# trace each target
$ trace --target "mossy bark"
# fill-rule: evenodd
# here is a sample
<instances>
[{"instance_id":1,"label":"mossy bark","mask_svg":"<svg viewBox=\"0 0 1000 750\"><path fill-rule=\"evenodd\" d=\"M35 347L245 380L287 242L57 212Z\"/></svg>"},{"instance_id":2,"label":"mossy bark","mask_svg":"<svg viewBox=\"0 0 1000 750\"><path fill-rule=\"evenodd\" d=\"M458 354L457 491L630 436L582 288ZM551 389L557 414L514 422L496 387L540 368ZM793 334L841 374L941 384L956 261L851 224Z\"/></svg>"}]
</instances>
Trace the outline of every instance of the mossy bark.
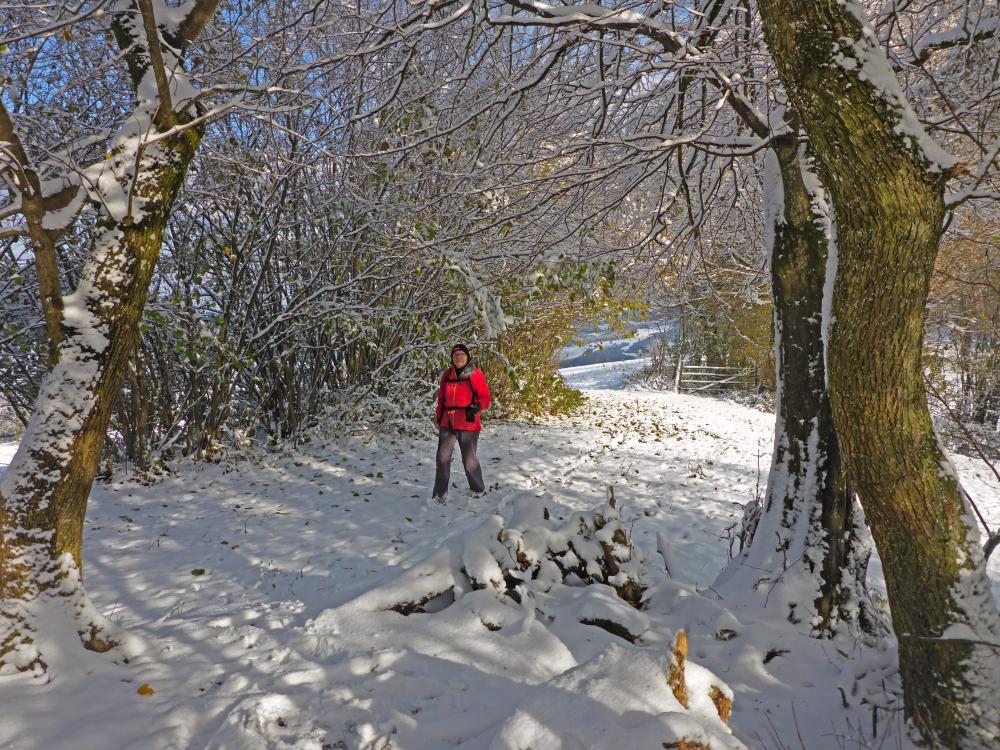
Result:
<instances>
[{"instance_id":1,"label":"mossy bark","mask_svg":"<svg viewBox=\"0 0 1000 750\"><path fill-rule=\"evenodd\" d=\"M777 362L780 393L776 438L765 511L782 513L780 544L790 545L796 532L803 534L802 564L805 571L820 581L814 608L813 632L828 634L847 613L840 610L863 585L864 569L849 568L851 545L855 543L852 514L853 500L843 473L839 446L827 391L825 359L822 332L822 311L828 249L828 239L803 176L804 156L797 141L797 119L790 134L775 139L773 149L779 170L784 214L775 224L771 262ZM773 540L763 539L759 544L773 544Z\"/></svg>"},{"instance_id":2,"label":"mossy bark","mask_svg":"<svg viewBox=\"0 0 1000 750\"><path fill-rule=\"evenodd\" d=\"M995 678L1000 666L996 650L979 646L975 641L995 639L999 627L974 528L969 521L956 477L937 442L928 410L921 368L924 309L945 215L943 193L948 174L923 151L918 134L906 133L905 101L891 76L872 75L872 70L889 70L879 49L864 32L855 3L765 0L761 4L767 44L811 142L835 208L838 260L827 359L832 410L848 474L864 505L883 564L894 627L899 643L906 714L930 746L957 748L988 747L997 738ZM962 622L977 635L970 639L942 638L946 629Z\"/></svg>"}]
</instances>

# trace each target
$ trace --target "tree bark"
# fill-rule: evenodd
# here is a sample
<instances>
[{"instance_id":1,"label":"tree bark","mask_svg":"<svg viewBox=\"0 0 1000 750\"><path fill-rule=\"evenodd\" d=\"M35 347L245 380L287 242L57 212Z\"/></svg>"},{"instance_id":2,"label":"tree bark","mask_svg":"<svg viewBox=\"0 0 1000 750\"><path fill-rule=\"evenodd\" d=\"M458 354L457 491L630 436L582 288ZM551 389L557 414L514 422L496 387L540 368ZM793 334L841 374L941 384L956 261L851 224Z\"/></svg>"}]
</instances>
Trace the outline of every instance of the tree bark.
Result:
<instances>
[{"instance_id":1,"label":"tree bark","mask_svg":"<svg viewBox=\"0 0 1000 750\"><path fill-rule=\"evenodd\" d=\"M781 507L782 520L778 547L785 551L800 543L803 570L816 581L813 590L818 592L811 611L798 613L809 617L815 632L831 633L838 621L847 621L869 630L872 624L864 618L864 582L870 550L863 520L855 516L853 494L843 471L841 456L827 388L822 316L830 240L814 207L817 199L803 177L811 168L792 134L775 139L774 152L783 199L783 221L775 222L771 267L775 317L775 345L780 390L777 408L778 421L765 507ZM794 618L794 602L790 602L789 619ZM798 130L798 118L794 118L793 132Z\"/></svg>"},{"instance_id":2,"label":"tree bark","mask_svg":"<svg viewBox=\"0 0 1000 750\"><path fill-rule=\"evenodd\" d=\"M743 597L748 589L768 606L782 607L792 623L808 622L814 635L830 635L841 621L870 630L862 605L866 567L870 550L862 521L855 518L853 496L842 470L841 457L827 391L822 326L822 311L829 241L817 203L818 179L810 173L804 150L797 139L798 119L790 117L789 132L773 139L766 166L765 195L774 310L776 373L778 385L774 447L763 507L750 519L746 533L750 545L720 577L719 584ZM792 579L807 580L807 589L817 594L813 601L800 601L801 587L790 585ZM807 172L816 184L806 185Z\"/></svg>"},{"instance_id":3,"label":"tree bark","mask_svg":"<svg viewBox=\"0 0 1000 750\"><path fill-rule=\"evenodd\" d=\"M832 411L848 473L863 503L883 563L894 627L899 643L906 715L929 746L969 749L996 747L1000 709L996 683L1000 668L1000 623L991 594L976 530L949 460L938 445L928 410L921 368L924 308L944 222L944 185L950 176L947 156L938 150L918 125L859 7L851 1L762 0L765 37L784 84L815 150L823 179L833 198L838 253L827 358Z\"/></svg>"}]
</instances>

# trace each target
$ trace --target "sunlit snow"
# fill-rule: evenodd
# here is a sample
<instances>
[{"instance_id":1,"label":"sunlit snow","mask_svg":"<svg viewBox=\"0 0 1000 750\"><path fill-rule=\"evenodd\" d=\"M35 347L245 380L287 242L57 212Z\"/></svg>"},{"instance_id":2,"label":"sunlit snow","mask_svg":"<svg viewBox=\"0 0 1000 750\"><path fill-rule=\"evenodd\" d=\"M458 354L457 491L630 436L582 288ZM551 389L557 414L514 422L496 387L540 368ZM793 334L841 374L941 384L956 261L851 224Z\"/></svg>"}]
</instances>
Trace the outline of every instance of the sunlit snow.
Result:
<instances>
[{"instance_id":1,"label":"sunlit snow","mask_svg":"<svg viewBox=\"0 0 1000 750\"><path fill-rule=\"evenodd\" d=\"M728 558L729 538L746 502L764 491L772 441L773 415L715 399L614 388L635 361L567 370L568 381L588 388L589 403L577 416L535 424L489 423L480 443L486 481L500 487L474 500L457 479L447 506L429 502L434 446L432 437L355 437L213 464L180 463L175 474L150 487L126 480L94 485L86 526L84 575L95 605L143 645L128 665L68 644L51 665L57 678L46 685L23 677L0 677L0 746L19 750L157 748L395 748L419 750L527 747L529 738L542 750L583 746L619 750L662 732L695 728L685 714L670 713L668 696L643 692L676 629L687 629L693 674L702 668L724 680L735 696L730 741L751 748L800 747L820 750L864 743L910 748L899 735L901 716L883 690L897 685L895 649L813 640L781 615L735 610L709 587ZM388 585L491 519L537 502L556 514L591 510L605 503L611 485L638 552L659 569L668 558L672 574L647 593L649 604L630 619L628 628L643 631L636 645L575 620L574 608L598 614L615 605L596 587L543 617L531 606L505 605L474 591L435 614L365 613L369 594ZM955 466L992 525L1000 522L1000 487L982 463L958 455ZM995 593L1000 593L1000 560L990 567ZM0 444L0 465L9 462L15 444ZM877 703L879 740L872 742L872 706ZM881 586L877 559L870 583ZM483 627L492 617L500 630Z\"/></svg>"}]
</instances>

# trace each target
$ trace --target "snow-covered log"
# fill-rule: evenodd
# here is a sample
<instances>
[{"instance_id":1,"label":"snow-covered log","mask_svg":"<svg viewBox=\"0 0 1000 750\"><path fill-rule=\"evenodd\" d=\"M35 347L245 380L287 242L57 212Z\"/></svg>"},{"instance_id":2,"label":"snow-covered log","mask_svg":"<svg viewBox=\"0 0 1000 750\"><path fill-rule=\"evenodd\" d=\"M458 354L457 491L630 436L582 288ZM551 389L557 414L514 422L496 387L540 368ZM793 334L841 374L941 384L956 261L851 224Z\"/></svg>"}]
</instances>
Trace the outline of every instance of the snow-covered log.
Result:
<instances>
[{"instance_id":1,"label":"snow-covered log","mask_svg":"<svg viewBox=\"0 0 1000 750\"><path fill-rule=\"evenodd\" d=\"M687 659L687 634L681 629L665 642L661 635L644 644L643 636L652 626L643 611L644 573L664 575L632 545L618 509L610 505L587 513L550 511L533 498L511 504L470 530L449 538L429 557L406 570L399 577L319 616L307 627L306 648L321 654L337 647L342 634L362 629L374 650L404 643L406 648L475 665L482 661L482 669L523 670L534 682L514 712L496 726L490 748L510 750L549 746L545 742L568 736L587 737L586 746L609 747L620 741L632 746L726 749L742 748L726 727L734 696L729 687L714 674Z\"/></svg>"},{"instance_id":2,"label":"snow-covered log","mask_svg":"<svg viewBox=\"0 0 1000 750\"><path fill-rule=\"evenodd\" d=\"M455 599L464 592L486 589L499 598L507 598L518 604L540 592L546 592L556 585L582 586L597 583L610 587L621 601L633 607L639 607L644 588L639 579L641 563L616 508L610 505L601 510L574 513L562 518L555 517L543 506L532 508L520 507L514 519L495 515L485 521L480 527L445 546L432 558L412 568L393 585L370 594L375 607L406 615L431 611L446 598ZM625 623L595 624L630 632Z\"/></svg>"}]
</instances>

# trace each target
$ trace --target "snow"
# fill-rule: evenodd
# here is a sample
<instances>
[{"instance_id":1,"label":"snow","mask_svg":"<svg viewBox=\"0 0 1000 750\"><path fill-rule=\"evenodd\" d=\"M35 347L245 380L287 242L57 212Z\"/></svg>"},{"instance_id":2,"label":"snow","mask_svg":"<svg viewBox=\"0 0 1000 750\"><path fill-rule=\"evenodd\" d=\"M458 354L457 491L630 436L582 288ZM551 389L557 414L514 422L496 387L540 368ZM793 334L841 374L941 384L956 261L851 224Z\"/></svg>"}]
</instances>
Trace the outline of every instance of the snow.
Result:
<instances>
[{"instance_id":1,"label":"snow","mask_svg":"<svg viewBox=\"0 0 1000 750\"><path fill-rule=\"evenodd\" d=\"M777 229L786 223L783 184L778 157L774 149L769 149L765 152L764 169L764 223L766 247L772 263Z\"/></svg>"},{"instance_id":2,"label":"snow","mask_svg":"<svg viewBox=\"0 0 1000 750\"><path fill-rule=\"evenodd\" d=\"M811 207L816 217L817 224L822 228L827 239L827 253L824 278L823 295L821 305L821 328L820 333L823 344L823 354L824 362L828 360L829 343L832 330L836 320L833 310L834 289L839 265L839 252L837 242L837 234L834 211L828 195L820 180L814 160L806 148L802 146L799 153L799 161L802 178L811 199ZM828 386L829 370L825 369L824 379Z\"/></svg>"},{"instance_id":3,"label":"snow","mask_svg":"<svg viewBox=\"0 0 1000 750\"><path fill-rule=\"evenodd\" d=\"M580 332L578 342L563 347L560 353L560 361L564 374L581 366L638 359L646 355L656 339L661 337L672 342L676 340L675 326L672 322L666 320L637 326L626 333L603 326Z\"/></svg>"},{"instance_id":4,"label":"snow","mask_svg":"<svg viewBox=\"0 0 1000 750\"><path fill-rule=\"evenodd\" d=\"M927 133L904 93L895 74L892 69L863 8L854 0L843 0L843 5L856 19L860 25L860 38L843 37L839 40L840 48L833 56L834 63L847 71L858 71L858 79L871 85L897 119L893 129L916 152L926 161L930 170L946 172L958 164L958 159L948 152Z\"/></svg>"},{"instance_id":5,"label":"snow","mask_svg":"<svg viewBox=\"0 0 1000 750\"><path fill-rule=\"evenodd\" d=\"M14 442L0 442L0 476L2 476L6 468L9 464L13 456L17 449L18 443Z\"/></svg>"},{"instance_id":6,"label":"snow","mask_svg":"<svg viewBox=\"0 0 1000 750\"><path fill-rule=\"evenodd\" d=\"M586 407L574 417L531 424L490 422L479 443L486 481L501 486L478 500L466 495L458 464L448 506L429 502L435 442L431 436L359 435L210 464L178 463L175 474L150 487L121 477L92 491L86 527L83 571L94 606L129 633L129 663L73 647L52 656L50 683L20 675L0 677L0 746L19 750L137 748L285 749L362 748L436 749L653 747L655 738L709 738L716 748L911 746L901 732L894 645L809 639L807 623L791 625L781 611L740 612L709 587L728 559L729 539L747 501L764 491L774 416L719 400L670 393L614 390L632 361L568 369L567 381L588 386ZM542 566L524 607L499 598L496 535L500 529L540 527L519 537L530 552L552 537L534 515L545 506L556 521L605 506L609 484L648 585L642 610L625 606L608 585L564 586ZM688 633L688 686L722 683L734 699L729 735L702 700L682 709L662 680L672 638L682 627ZM991 525L1000 524L1000 485L979 461L955 455L955 468ZM487 589L458 589L408 616L383 609L402 593L448 589L462 567ZM578 619L618 620L639 639L633 644ZM989 570L994 596L1000 595L1000 560L995 554ZM16 445L1 443L0 472ZM879 705L877 741L870 738L874 706ZM876 557L870 584L882 586Z\"/></svg>"},{"instance_id":7,"label":"snow","mask_svg":"<svg viewBox=\"0 0 1000 750\"><path fill-rule=\"evenodd\" d=\"M42 224L43 228L50 231L63 229L69 226L79 213L83 206L87 196L86 191L78 187L73 197L62 209L52 211L48 211L43 215ZM49 181L52 182L57 182L61 185L65 181Z\"/></svg>"},{"instance_id":8,"label":"snow","mask_svg":"<svg viewBox=\"0 0 1000 750\"><path fill-rule=\"evenodd\" d=\"M620 388L623 380L626 376L641 369L649 364L649 358L638 358L634 359L623 360L564 368L561 371L568 385L578 389L603 390L616 390Z\"/></svg>"},{"instance_id":9,"label":"snow","mask_svg":"<svg viewBox=\"0 0 1000 750\"><path fill-rule=\"evenodd\" d=\"M928 51L963 44L970 45L977 36L983 36L997 31L1000 26L1000 16L991 13L986 9L986 13L975 17L963 16L960 23L950 28L924 35L913 47L914 60L919 60Z\"/></svg>"}]
</instances>

